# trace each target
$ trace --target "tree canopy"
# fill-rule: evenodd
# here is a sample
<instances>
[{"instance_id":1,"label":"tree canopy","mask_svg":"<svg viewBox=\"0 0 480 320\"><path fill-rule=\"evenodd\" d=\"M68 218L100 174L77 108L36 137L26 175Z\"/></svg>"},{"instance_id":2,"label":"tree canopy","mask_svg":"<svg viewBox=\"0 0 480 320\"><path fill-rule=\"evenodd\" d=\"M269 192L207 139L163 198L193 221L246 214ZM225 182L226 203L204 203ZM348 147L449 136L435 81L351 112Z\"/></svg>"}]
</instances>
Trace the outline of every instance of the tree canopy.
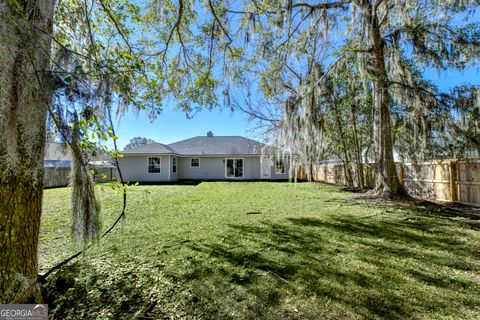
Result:
<instances>
[{"instance_id":1,"label":"tree canopy","mask_svg":"<svg viewBox=\"0 0 480 320\"><path fill-rule=\"evenodd\" d=\"M271 123L278 129L276 136L279 144L295 153L303 154L301 161L320 159L327 154L321 152L325 147L346 140L347 136L325 141L325 127L321 128L328 112L339 114L339 100L334 96L342 95L350 89L354 92L347 104L362 105L363 101L371 104L371 110L364 109L363 114L372 114L371 124L372 148L360 147L375 164L377 178L375 194L387 196L404 193L399 183L394 164L394 151L405 153L410 160L421 160L433 152L434 137L443 129L457 128L457 132L474 133L478 125L459 128L458 121L461 110L478 110L478 89L462 90L455 89L450 93L439 92L433 84L423 79L423 71L430 67L440 72L453 69L461 70L478 62L480 43L480 30L476 14L479 1L348 0L342 1L256 1L223 2L221 23L226 37L232 40L230 46L238 46L242 55L239 63L228 63L240 88L255 78L259 80L253 89L259 91L272 103L278 105L277 117ZM252 115L264 120L273 120L263 116L272 113L261 106L258 110L245 109ZM439 112L445 121L429 127L428 121L434 121ZM478 120L467 120L468 124L478 123ZM416 154L406 151L408 145ZM342 152L342 161L349 156ZM472 139L468 138L470 146L474 146ZM342 81L348 82L342 89ZM336 131L342 136L337 126Z\"/></svg>"},{"instance_id":2,"label":"tree canopy","mask_svg":"<svg viewBox=\"0 0 480 320\"><path fill-rule=\"evenodd\" d=\"M143 137L135 137L131 139L130 139L129 143L124 147L124 151L127 150L128 150L141 146L156 142L152 139Z\"/></svg>"}]
</instances>

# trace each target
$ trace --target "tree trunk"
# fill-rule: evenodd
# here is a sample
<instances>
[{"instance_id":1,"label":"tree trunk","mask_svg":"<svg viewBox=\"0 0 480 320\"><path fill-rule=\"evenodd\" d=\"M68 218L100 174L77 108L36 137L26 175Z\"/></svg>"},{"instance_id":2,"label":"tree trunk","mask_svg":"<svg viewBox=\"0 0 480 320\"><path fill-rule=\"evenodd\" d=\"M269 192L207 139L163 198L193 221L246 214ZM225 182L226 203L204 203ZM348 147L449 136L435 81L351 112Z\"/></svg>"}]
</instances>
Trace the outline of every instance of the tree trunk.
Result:
<instances>
[{"instance_id":1,"label":"tree trunk","mask_svg":"<svg viewBox=\"0 0 480 320\"><path fill-rule=\"evenodd\" d=\"M362 159L361 154L361 148L360 143L358 137L358 133L356 121L356 105L352 103L351 108L352 121L353 129L353 135L355 147L356 164L357 170L357 181L359 189L362 190L365 188L364 177L364 172Z\"/></svg>"},{"instance_id":2,"label":"tree trunk","mask_svg":"<svg viewBox=\"0 0 480 320\"><path fill-rule=\"evenodd\" d=\"M388 89L389 85L385 64L384 47L384 42L379 29L378 18L374 12L372 12L372 18L368 19L370 24L370 44L372 48L370 58L373 86L373 104L374 124L373 129L374 149L376 168L375 194L386 198L406 193L399 180L397 174L393 156L393 146L391 132L391 122L390 97Z\"/></svg>"},{"instance_id":3,"label":"tree trunk","mask_svg":"<svg viewBox=\"0 0 480 320\"><path fill-rule=\"evenodd\" d=\"M45 138L45 127L47 108L50 98L50 68L50 37L52 33L54 0L25 1L10 1L0 0L0 249L0 303L20 302L32 302L40 299L37 281L38 270L37 249L42 205L43 183L43 161Z\"/></svg>"},{"instance_id":4,"label":"tree trunk","mask_svg":"<svg viewBox=\"0 0 480 320\"><path fill-rule=\"evenodd\" d=\"M345 135L343 131L343 124L341 120L339 111L337 105L332 98L332 105L334 109L335 116L335 120L337 127L338 132L339 132L342 145L342 152L344 156L344 167L345 181L349 188L353 189L354 187L352 174L351 170L351 166L350 157L349 158L347 143Z\"/></svg>"}]
</instances>

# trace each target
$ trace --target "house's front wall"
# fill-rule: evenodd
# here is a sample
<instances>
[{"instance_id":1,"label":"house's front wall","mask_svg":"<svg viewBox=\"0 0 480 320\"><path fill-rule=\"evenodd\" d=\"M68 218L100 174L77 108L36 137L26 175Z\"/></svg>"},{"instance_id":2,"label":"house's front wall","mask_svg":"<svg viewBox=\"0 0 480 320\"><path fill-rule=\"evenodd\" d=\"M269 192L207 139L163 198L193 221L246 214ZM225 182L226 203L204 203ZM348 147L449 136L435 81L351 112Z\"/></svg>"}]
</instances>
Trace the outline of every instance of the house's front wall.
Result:
<instances>
[{"instance_id":1,"label":"house's front wall","mask_svg":"<svg viewBox=\"0 0 480 320\"><path fill-rule=\"evenodd\" d=\"M155 182L170 181L170 172L171 170L170 165L171 161L169 155L130 155L119 158L119 165L124 181L135 182ZM148 173L148 157L158 157L161 159L160 168L160 173Z\"/></svg>"},{"instance_id":2,"label":"house's front wall","mask_svg":"<svg viewBox=\"0 0 480 320\"><path fill-rule=\"evenodd\" d=\"M238 156L199 157L194 156L190 157L178 157L178 179L185 180L255 180L260 179L260 156ZM226 178L225 161L227 159L243 159L243 177L233 178ZM200 159L200 167L191 167L191 158L196 158Z\"/></svg>"}]
</instances>

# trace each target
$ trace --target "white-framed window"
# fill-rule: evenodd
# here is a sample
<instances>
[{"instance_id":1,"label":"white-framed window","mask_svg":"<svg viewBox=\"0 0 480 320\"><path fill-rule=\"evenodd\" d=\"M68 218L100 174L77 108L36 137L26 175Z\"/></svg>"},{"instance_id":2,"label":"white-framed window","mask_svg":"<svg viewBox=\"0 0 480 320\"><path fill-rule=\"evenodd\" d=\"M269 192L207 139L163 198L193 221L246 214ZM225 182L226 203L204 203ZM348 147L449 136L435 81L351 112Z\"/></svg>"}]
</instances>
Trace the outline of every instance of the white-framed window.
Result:
<instances>
[{"instance_id":1,"label":"white-framed window","mask_svg":"<svg viewBox=\"0 0 480 320\"><path fill-rule=\"evenodd\" d=\"M161 173L161 158L159 157L149 157L148 160L148 173Z\"/></svg>"},{"instance_id":2,"label":"white-framed window","mask_svg":"<svg viewBox=\"0 0 480 320\"><path fill-rule=\"evenodd\" d=\"M190 167L200 167L200 159L198 158L191 158L190 161Z\"/></svg>"},{"instance_id":3,"label":"white-framed window","mask_svg":"<svg viewBox=\"0 0 480 320\"><path fill-rule=\"evenodd\" d=\"M276 174L285 174L285 164L283 159L276 159L275 166L275 170Z\"/></svg>"},{"instance_id":4,"label":"white-framed window","mask_svg":"<svg viewBox=\"0 0 480 320\"><path fill-rule=\"evenodd\" d=\"M178 158L174 157L172 159L172 173L176 173L177 171L177 159Z\"/></svg>"},{"instance_id":5,"label":"white-framed window","mask_svg":"<svg viewBox=\"0 0 480 320\"><path fill-rule=\"evenodd\" d=\"M229 158L225 159L225 177L228 178L243 178L244 174L244 160L240 158Z\"/></svg>"}]
</instances>

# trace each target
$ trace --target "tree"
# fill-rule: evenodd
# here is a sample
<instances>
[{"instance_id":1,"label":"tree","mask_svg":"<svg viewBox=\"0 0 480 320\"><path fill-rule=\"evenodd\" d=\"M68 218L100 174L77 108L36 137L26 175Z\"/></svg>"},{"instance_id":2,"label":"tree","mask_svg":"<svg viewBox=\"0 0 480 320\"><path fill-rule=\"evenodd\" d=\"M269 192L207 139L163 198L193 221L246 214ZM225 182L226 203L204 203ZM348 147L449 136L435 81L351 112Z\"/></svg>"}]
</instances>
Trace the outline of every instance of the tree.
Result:
<instances>
[{"instance_id":1,"label":"tree","mask_svg":"<svg viewBox=\"0 0 480 320\"><path fill-rule=\"evenodd\" d=\"M478 7L478 1L468 1L444 0L440 1L394 0L347 0L314 2L294 1L256 1L244 1L242 8L226 5L221 9L224 27L231 34L243 33L251 46L243 52L248 62L239 69L252 70L260 78L259 87L265 95L286 101L290 99L309 99L316 86L324 86L325 75L321 75L314 81L306 81L308 76L312 74L312 67L319 63L325 65L326 74L334 77L339 66L353 56L362 78L369 82L372 94L374 156L376 168L375 194L386 198L405 193L398 178L393 156L391 112L392 103L413 103L420 100L425 90L406 66L410 63L420 66L436 68L441 71L450 68L462 69L467 65L475 62L479 55L480 38L479 25L467 21ZM336 41L329 36L335 27L345 34L341 41ZM240 25L234 21L239 14L242 18ZM460 23L458 17L464 18Z\"/></svg>"},{"instance_id":2,"label":"tree","mask_svg":"<svg viewBox=\"0 0 480 320\"><path fill-rule=\"evenodd\" d=\"M50 69L50 45L53 26L54 0L17 2L13 1L0 1L0 160L0 282L0 303L10 303L16 296L16 301L28 300L38 292L37 275L38 264L37 259L37 246L42 205L43 173L43 159L45 140L45 128L47 109L51 99L50 92L54 84L49 72L42 72ZM21 295L17 294L20 287L24 289Z\"/></svg>"},{"instance_id":3,"label":"tree","mask_svg":"<svg viewBox=\"0 0 480 320\"><path fill-rule=\"evenodd\" d=\"M78 152L85 152L94 144L88 139L117 139L105 114L115 111L120 115L130 108L147 111L150 118L154 119L161 111L162 98L171 95L180 109L189 112L195 107L216 105L213 69L214 55L224 53L223 42L214 39L217 31L203 32L203 26L212 24L198 17L194 1L160 1L150 2L101 0L41 1L0 0L0 260L0 303L40 300L37 279L38 268L37 251L43 189L43 158L45 143L45 126L47 113L62 126L66 124L72 129L74 116L88 114L77 121L83 132L78 137ZM204 37L194 33L201 29ZM78 179L85 179L84 173Z\"/></svg>"},{"instance_id":4,"label":"tree","mask_svg":"<svg viewBox=\"0 0 480 320\"><path fill-rule=\"evenodd\" d=\"M142 137L133 137L127 145L125 145L124 150L128 150L141 146L152 143L155 143L155 141L151 139Z\"/></svg>"},{"instance_id":5,"label":"tree","mask_svg":"<svg viewBox=\"0 0 480 320\"><path fill-rule=\"evenodd\" d=\"M327 147L326 158L333 155L342 160L347 184L350 188L356 188L363 190L366 188L364 167L365 159L372 158L370 152L372 144L371 138L372 134L371 95L371 90L364 90L363 85L368 87L368 83L363 83L359 73L355 66L355 62L353 59L341 65L343 66L337 69L337 74L333 77L327 77L325 84L325 90L324 95L327 101L324 103L327 107L325 115L325 136Z\"/></svg>"}]
</instances>

